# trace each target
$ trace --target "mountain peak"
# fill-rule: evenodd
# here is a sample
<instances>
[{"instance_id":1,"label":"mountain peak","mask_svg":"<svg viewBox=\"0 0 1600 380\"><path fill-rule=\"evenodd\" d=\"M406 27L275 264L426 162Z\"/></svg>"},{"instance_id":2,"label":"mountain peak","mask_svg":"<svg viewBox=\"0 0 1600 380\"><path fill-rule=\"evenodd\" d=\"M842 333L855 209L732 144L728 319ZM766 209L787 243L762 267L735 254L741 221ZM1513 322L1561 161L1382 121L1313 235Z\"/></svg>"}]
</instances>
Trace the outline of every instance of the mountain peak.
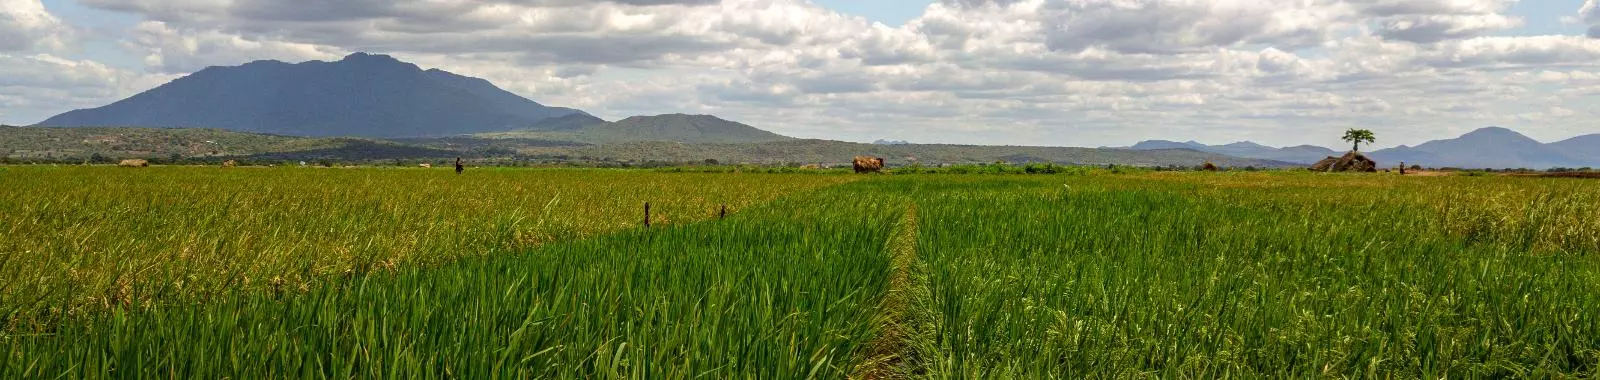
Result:
<instances>
[{"instance_id":1,"label":"mountain peak","mask_svg":"<svg viewBox=\"0 0 1600 380\"><path fill-rule=\"evenodd\" d=\"M1229 143L1231 144L1222 145L1222 147L1241 148L1250 148L1259 149L1264 148L1269 149L1271 148L1251 141L1238 141L1240 142Z\"/></svg>"},{"instance_id":2,"label":"mountain peak","mask_svg":"<svg viewBox=\"0 0 1600 380\"><path fill-rule=\"evenodd\" d=\"M383 54L373 54L362 52L355 52L344 57L340 62L351 61L370 61L393 62L401 62L401 61L389 55Z\"/></svg>"},{"instance_id":3,"label":"mountain peak","mask_svg":"<svg viewBox=\"0 0 1600 380\"><path fill-rule=\"evenodd\" d=\"M694 115L675 113L652 116L633 116L613 123L597 124L585 128L584 133L592 139L598 141L661 141L687 143L753 143L791 140L791 138L733 121L728 121L712 115Z\"/></svg>"},{"instance_id":4,"label":"mountain peak","mask_svg":"<svg viewBox=\"0 0 1600 380\"><path fill-rule=\"evenodd\" d=\"M1487 127L1481 128L1463 135L1462 137L1486 136L1489 137L1506 137L1527 138L1526 136L1510 129L1494 126Z\"/></svg>"}]
</instances>

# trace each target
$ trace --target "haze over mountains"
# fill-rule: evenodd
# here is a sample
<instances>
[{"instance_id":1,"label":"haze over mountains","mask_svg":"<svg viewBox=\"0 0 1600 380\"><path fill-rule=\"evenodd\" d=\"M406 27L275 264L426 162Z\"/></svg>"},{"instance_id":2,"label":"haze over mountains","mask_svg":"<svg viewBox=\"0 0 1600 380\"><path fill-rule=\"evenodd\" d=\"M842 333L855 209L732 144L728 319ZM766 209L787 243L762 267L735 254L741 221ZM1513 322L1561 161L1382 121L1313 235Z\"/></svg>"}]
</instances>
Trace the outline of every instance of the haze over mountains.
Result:
<instances>
[{"instance_id":1,"label":"haze over mountains","mask_svg":"<svg viewBox=\"0 0 1600 380\"><path fill-rule=\"evenodd\" d=\"M1544 169L1559 167L1600 167L1600 134L1586 135L1548 144L1542 143L1509 129L1497 127L1485 127L1453 139L1435 140L1412 147L1400 146L1365 153L1371 158L1386 166L1395 166L1401 163L1431 167L1481 168L1521 168ZM1144 150L1186 149L1239 157L1277 160L1306 164L1310 164L1329 156L1338 156L1344 152L1327 148L1307 145L1281 148L1274 148L1246 141L1222 145L1207 145L1192 141L1180 142L1161 140L1150 140L1138 143L1127 149Z\"/></svg>"}]
</instances>

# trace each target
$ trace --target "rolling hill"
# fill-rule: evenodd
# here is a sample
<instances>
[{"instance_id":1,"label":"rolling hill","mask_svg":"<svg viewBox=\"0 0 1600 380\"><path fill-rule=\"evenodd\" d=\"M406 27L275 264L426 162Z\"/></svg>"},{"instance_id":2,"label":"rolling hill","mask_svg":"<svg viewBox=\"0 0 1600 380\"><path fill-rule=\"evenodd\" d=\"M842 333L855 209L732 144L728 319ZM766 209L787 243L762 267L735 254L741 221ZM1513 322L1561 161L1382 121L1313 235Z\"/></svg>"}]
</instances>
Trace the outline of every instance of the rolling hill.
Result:
<instances>
[{"instance_id":1,"label":"rolling hill","mask_svg":"<svg viewBox=\"0 0 1600 380\"><path fill-rule=\"evenodd\" d=\"M1313 163L1329 155L1336 155L1339 153L1327 148L1305 145L1282 148L1274 148L1247 141L1243 141L1229 144L1212 146L1193 141L1181 142L1162 140L1146 140L1138 143L1126 149L1143 151L1173 149L1186 149L1202 152L1226 155L1237 157L1281 161L1305 164Z\"/></svg>"},{"instance_id":2,"label":"rolling hill","mask_svg":"<svg viewBox=\"0 0 1600 380\"><path fill-rule=\"evenodd\" d=\"M608 122L585 115L579 116L575 115L549 121L550 124L560 124L561 129L545 125L535 129L508 132L477 134L480 138L530 138L552 140L565 140L596 144L610 144L634 142L667 142L697 144L731 144L788 141L793 139L744 124L706 115L667 114L652 116L636 116L613 122Z\"/></svg>"},{"instance_id":3,"label":"rolling hill","mask_svg":"<svg viewBox=\"0 0 1600 380\"><path fill-rule=\"evenodd\" d=\"M853 155L885 156L894 167L916 163L927 165L1009 162L1014 163L1043 162L1086 165L1193 166L1209 160L1224 166L1286 167L1295 165L1287 162L1239 158L1190 150L1137 151L1122 149L921 144L880 145L825 140L793 139L761 133L743 137L768 141L736 143L688 143L665 141L640 141L593 144L550 139L461 137L381 139L290 137L209 129L0 127L0 157L39 162L81 161L96 153L109 158L166 158L172 155L198 159L217 160L234 157L273 161L324 159L353 162L383 162L395 160L421 160L457 156L473 158L530 159L551 162L597 163L700 162L710 159L725 163L784 164L795 163L847 164Z\"/></svg>"},{"instance_id":4,"label":"rolling hill","mask_svg":"<svg viewBox=\"0 0 1600 380\"><path fill-rule=\"evenodd\" d=\"M1265 168L1298 166L1287 162L1232 157L1190 150L1167 150L1137 151L1122 149L1060 147L923 144L883 145L809 139L796 139L759 143L729 144L690 144L667 142L636 142L565 148L546 148L526 149L525 153L545 155L557 154L620 161L642 162L646 161L687 162L714 159L723 163L749 163L764 164L813 163L847 165L854 155L868 155L884 157L890 166L901 166L915 163L927 165L990 163L1000 161L1017 164L1026 163L1050 163L1074 165L1105 165L1109 164L1154 167L1180 166L1193 167L1207 161L1228 167L1252 167Z\"/></svg>"},{"instance_id":5,"label":"rolling hill","mask_svg":"<svg viewBox=\"0 0 1600 380\"><path fill-rule=\"evenodd\" d=\"M258 61L231 67L210 67L104 107L70 111L43 121L38 126L80 127L97 126L177 128L191 127L302 136L344 136L377 137L442 136L531 128L543 120L584 113L571 109L545 106L498 88L487 81L438 70L425 70L385 55L355 53L335 62L312 61L295 64L274 61Z\"/></svg>"}]
</instances>

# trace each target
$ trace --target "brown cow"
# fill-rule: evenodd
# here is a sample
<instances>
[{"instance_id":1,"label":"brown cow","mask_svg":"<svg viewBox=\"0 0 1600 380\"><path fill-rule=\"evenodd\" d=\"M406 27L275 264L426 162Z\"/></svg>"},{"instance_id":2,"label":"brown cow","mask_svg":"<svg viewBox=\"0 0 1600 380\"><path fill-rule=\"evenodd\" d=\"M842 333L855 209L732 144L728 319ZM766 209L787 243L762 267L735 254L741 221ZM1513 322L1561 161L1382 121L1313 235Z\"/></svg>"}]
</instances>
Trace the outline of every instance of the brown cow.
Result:
<instances>
[{"instance_id":1,"label":"brown cow","mask_svg":"<svg viewBox=\"0 0 1600 380\"><path fill-rule=\"evenodd\" d=\"M225 168L232 168L237 166L237 162L234 160L227 160L222 163L222 167Z\"/></svg>"},{"instance_id":2,"label":"brown cow","mask_svg":"<svg viewBox=\"0 0 1600 380\"><path fill-rule=\"evenodd\" d=\"M149 165L148 161L143 159L126 159L119 162L118 166L123 167L148 167Z\"/></svg>"},{"instance_id":3,"label":"brown cow","mask_svg":"<svg viewBox=\"0 0 1600 380\"><path fill-rule=\"evenodd\" d=\"M856 156L853 161L853 166L856 173L864 173L881 172L885 164L883 159L878 157L864 156Z\"/></svg>"}]
</instances>

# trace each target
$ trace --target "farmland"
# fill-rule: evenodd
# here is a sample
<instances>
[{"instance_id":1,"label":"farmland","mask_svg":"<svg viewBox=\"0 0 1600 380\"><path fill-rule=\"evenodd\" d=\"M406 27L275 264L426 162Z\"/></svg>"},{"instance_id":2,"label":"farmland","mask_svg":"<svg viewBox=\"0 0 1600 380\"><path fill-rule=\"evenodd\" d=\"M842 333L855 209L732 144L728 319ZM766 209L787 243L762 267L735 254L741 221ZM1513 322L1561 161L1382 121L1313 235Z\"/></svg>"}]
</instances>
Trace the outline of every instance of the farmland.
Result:
<instances>
[{"instance_id":1,"label":"farmland","mask_svg":"<svg viewBox=\"0 0 1600 380\"><path fill-rule=\"evenodd\" d=\"M1063 175L887 175L708 173L584 170L474 170L460 177L440 169L281 169L0 167L0 318L0 377L313 377L766 378L1323 377L1588 377L1600 366L1600 193L1585 179L1331 175L1298 172L1158 173L1075 170ZM652 203L652 227L640 226L644 202Z\"/></svg>"}]
</instances>

